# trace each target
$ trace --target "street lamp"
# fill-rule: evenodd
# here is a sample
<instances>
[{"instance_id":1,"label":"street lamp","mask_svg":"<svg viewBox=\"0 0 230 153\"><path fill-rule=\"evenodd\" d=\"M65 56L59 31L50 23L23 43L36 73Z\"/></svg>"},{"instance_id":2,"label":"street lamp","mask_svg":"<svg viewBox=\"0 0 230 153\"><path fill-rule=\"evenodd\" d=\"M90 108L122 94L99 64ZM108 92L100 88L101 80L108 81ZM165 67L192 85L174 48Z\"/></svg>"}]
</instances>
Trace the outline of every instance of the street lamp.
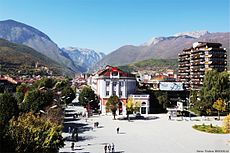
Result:
<instances>
[{"instance_id":1,"label":"street lamp","mask_svg":"<svg viewBox=\"0 0 230 153\"><path fill-rule=\"evenodd\" d=\"M54 105L49 108L49 109L53 109L57 107L57 105Z\"/></svg>"},{"instance_id":2,"label":"street lamp","mask_svg":"<svg viewBox=\"0 0 230 153\"><path fill-rule=\"evenodd\" d=\"M46 113L44 110L39 110L39 112L44 114L48 115L50 109L58 108L57 107L57 105L52 105L54 106L49 107Z\"/></svg>"},{"instance_id":3,"label":"street lamp","mask_svg":"<svg viewBox=\"0 0 230 153\"><path fill-rule=\"evenodd\" d=\"M39 110L39 112L47 115L48 113L42 110Z\"/></svg>"}]
</instances>

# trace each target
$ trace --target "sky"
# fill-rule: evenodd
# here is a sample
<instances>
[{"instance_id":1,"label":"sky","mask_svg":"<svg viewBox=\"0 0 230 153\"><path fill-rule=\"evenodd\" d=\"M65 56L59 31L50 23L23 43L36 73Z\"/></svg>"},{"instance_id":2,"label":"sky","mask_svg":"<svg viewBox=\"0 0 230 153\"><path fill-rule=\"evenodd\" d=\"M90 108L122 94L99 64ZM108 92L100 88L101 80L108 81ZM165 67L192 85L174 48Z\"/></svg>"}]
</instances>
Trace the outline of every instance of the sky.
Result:
<instances>
[{"instance_id":1,"label":"sky","mask_svg":"<svg viewBox=\"0 0 230 153\"><path fill-rule=\"evenodd\" d=\"M94 49L99 52L103 52L107 54L115 50L124 45L140 45L147 41L153 37L170 36L180 32L203 30L207 30L210 32L230 32L230 0L0 0L0 20L12 19L26 24L32 26L48 35L60 48L65 47L74 47Z\"/></svg>"}]
</instances>

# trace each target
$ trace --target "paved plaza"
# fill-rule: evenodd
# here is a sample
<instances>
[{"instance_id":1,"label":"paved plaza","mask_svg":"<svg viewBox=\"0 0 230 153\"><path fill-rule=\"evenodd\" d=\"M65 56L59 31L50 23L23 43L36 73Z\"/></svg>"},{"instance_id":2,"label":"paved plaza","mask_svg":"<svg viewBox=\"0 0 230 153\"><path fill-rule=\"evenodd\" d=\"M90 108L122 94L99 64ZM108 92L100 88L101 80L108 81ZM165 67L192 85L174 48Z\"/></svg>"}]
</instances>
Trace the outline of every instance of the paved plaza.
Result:
<instances>
[{"instance_id":1,"label":"paved plaza","mask_svg":"<svg viewBox=\"0 0 230 153\"><path fill-rule=\"evenodd\" d=\"M188 119L190 118L184 118L183 121L179 118L172 118L172 121L168 120L167 114L151 114L149 118L145 119L131 120L130 122L122 119L122 116L116 116L121 119L113 120L112 115L98 116L94 116L89 118L71 119L71 116L65 118L65 129L63 135L67 140L65 142L65 147L59 150L59 152L66 153L70 152L85 153L101 153L105 152L103 147L107 144L115 144L115 153L186 153L209 152L230 152L230 134L210 134L197 131L192 128L192 125L197 124L203 124L221 125L223 121L216 121L212 118L208 121L204 121L200 118L192 118L193 122ZM75 143L75 147L73 151L71 148L71 140L67 139L71 138L71 133L68 133L68 126L74 126L79 128L79 141ZM94 129L94 123L99 121L99 127ZM118 126L120 130L118 135L116 130ZM72 111L76 108L73 107L68 109Z\"/></svg>"}]
</instances>

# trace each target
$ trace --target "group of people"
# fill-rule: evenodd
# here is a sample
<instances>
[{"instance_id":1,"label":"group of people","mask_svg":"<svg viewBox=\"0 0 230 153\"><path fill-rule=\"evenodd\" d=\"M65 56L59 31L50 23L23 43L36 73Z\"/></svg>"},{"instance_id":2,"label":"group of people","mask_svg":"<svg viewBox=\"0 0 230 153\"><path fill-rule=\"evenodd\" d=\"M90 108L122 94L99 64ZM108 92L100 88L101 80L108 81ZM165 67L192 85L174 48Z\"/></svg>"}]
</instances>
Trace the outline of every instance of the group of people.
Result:
<instances>
[{"instance_id":1,"label":"group of people","mask_svg":"<svg viewBox=\"0 0 230 153\"><path fill-rule=\"evenodd\" d=\"M76 128L72 128L72 131L70 126L68 129L69 134L71 134L71 136L72 140L77 141L78 141L78 129Z\"/></svg>"},{"instance_id":2,"label":"group of people","mask_svg":"<svg viewBox=\"0 0 230 153\"><path fill-rule=\"evenodd\" d=\"M110 144L106 144L104 147L104 149L105 153L107 153L107 151L110 152L115 152L115 147L114 143Z\"/></svg>"}]
</instances>

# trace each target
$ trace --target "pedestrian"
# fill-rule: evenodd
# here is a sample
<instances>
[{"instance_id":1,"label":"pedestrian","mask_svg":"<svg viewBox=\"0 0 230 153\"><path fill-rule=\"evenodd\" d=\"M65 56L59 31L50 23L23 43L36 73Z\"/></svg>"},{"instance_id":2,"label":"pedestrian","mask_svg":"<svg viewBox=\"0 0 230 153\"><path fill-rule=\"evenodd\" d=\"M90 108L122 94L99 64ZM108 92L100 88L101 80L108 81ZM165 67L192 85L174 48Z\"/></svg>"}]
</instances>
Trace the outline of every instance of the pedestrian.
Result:
<instances>
[{"instance_id":1,"label":"pedestrian","mask_svg":"<svg viewBox=\"0 0 230 153\"><path fill-rule=\"evenodd\" d=\"M69 133L71 133L71 127L69 127L68 130Z\"/></svg>"},{"instance_id":2,"label":"pedestrian","mask_svg":"<svg viewBox=\"0 0 230 153\"><path fill-rule=\"evenodd\" d=\"M113 147L115 147L113 142L112 145L112 152L116 151L115 150L115 148Z\"/></svg>"},{"instance_id":3,"label":"pedestrian","mask_svg":"<svg viewBox=\"0 0 230 153\"><path fill-rule=\"evenodd\" d=\"M75 137L75 141L79 142L78 141L78 132L77 132Z\"/></svg>"},{"instance_id":4,"label":"pedestrian","mask_svg":"<svg viewBox=\"0 0 230 153\"><path fill-rule=\"evenodd\" d=\"M105 145L104 148L105 153L107 152L107 145Z\"/></svg>"},{"instance_id":5,"label":"pedestrian","mask_svg":"<svg viewBox=\"0 0 230 153\"><path fill-rule=\"evenodd\" d=\"M98 128L99 124L99 122L96 122L96 128Z\"/></svg>"},{"instance_id":6,"label":"pedestrian","mask_svg":"<svg viewBox=\"0 0 230 153\"><path fill-rule=\"evenodd\" d=\"M119 134L119 126L117 129L117 134Z\"/></svg>"},{"instance_id":7,"label":"pedestrian","mask_svg":"<svg viewBox=\"0 0 230 153\"><path fill-rule=\"evenodd\" d=\"M109 153L111 150L111 145L109 143L108 148Z\"/></svg>"},{"instance_id":8,"label":"pedestrian","mask_svg":"<svg viewBox=\"0 0 230 153\"><path fill-rule=\"evenodd\" d=\"M74 140L74 136L75 134L74 130L72 130L72 140Z\"/></svg>"},{"instance_id":9,"label":"pedestrian","mask_svg":"<svg viewBox=\"0 0 230 153\"><path fill-rule=\"evenodd\" d=\"M71 146L72 152L74 149L74 142L72 142Z\"/></svg>"}]
</instances>

